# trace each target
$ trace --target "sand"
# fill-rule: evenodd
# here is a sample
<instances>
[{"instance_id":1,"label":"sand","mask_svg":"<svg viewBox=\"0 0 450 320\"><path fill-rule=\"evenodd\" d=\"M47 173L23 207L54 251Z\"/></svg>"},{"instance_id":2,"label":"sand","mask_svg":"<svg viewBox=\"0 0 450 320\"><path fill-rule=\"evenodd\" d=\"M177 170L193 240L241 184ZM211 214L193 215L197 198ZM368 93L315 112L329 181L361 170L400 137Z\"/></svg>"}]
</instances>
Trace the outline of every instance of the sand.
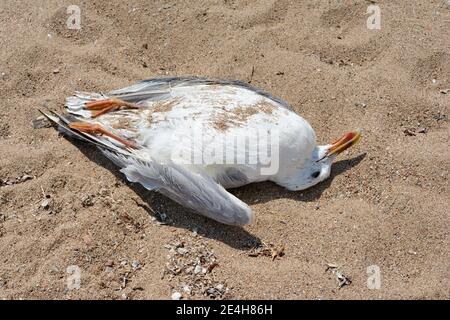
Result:
<instances>
[{"instance_id":1,"label":"sand","mask_svg":"<svg viewBox=\"0 0 450 320\"><path fill-rule=\"evenodd\" d=\"M1 0L0 11L0 299L169 299L175 291L190 299L230 298L317 299L448 299L449 259L449 97L449 6L445 0L377 1L297 1L279 0L239 1L225 0L180 2L136 0L124 1L25 1ZM63 138L52 128L33 129L32 121L39 116L37 109L44 106L62 112L65 97L77 90L106 91L129 85L137 80L164 75L192 75L243 80L284 99L315 128L319 142L325 144L349 130L364 128L362 142L341 155L329 180L303 192L290 192L271 183L252 184L232 192L250 205L257 217L255 224L244 228L227 227L191 212L160 195L127 182L96 149ZM198 258L198 247L218 264L199 280L204 285L222 285L220 294L204 294L199 286L191 296L183 290L183 283L194 288L193 276L166 274L180 246L187 249L187 260ZM81 9L81 30L68 30L66 7L76 3ZM381 8L381 30L367 30L367 6L375 4ZM264 255L248 256L262 243L284 248L284 256L274 258ZM367 267L378 265L382 278L379 289L369 289ZM350 284L338 289L335 274L326 269L328 263L336 264L341 272L352 279ZM73 280L79 270L80 282Z\"/></svg>"}]
</instances>

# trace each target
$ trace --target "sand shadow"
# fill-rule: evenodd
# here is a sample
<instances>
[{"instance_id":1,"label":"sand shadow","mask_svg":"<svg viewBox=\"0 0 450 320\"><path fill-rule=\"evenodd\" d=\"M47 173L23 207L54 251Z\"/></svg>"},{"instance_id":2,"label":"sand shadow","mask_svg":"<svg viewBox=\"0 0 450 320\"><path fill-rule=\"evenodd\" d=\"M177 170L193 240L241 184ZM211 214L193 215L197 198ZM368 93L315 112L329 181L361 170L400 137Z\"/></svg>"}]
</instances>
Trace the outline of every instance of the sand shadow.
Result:
<instances>
[{"instance_id":1,"label":"sand shadow","mask_svg":"<svg viewBox=\"0 0 450 320\"><path fill-rule=\"evenodd\" d=\"M342 160L333 163L331 173L329 178L314 186L305 190L299 191L290 191L272 182L262 182L248 185L238 188L229 191L248 204L263 203L276 199L285 198L289 198L297 201L308 202L313 202L319 200L322 194L331 184L335 177L356 166L368 155L364 153L350 159Z\"/></svg>"},{"instance_id":2,"label":"sand shadow","mask_svg":"<svg viewBox=\"0 0 450 320\"><path fill-rule=\"evenodd\" d=\"M247 250L253 248L262 244L261 240L243 228L234 226L225 225L194 212L180 205L157 192L148 190L138 183L129 182L119 170L117 166L108 159L95 147L74 139L64 137L68 140L82 152L87 158L113 173L116 178L125 184L134 191L137 196L142 200L142 204L136 204L146 210L149 215L155 217L159 222L173 227L187 229L185 230L196 231L199 235L222 242L238 250ZM168 217L164 222L161 218L163 212Z\"/></svg>"},{"instance_id":3,"label":"sand shadow","mask_svg":"<svg viewBox=\"0 0 450 320\"><path fill-rule=\"evenodd\" d=\"M222 242L236 249L243 250L247 250L261 244L261 240L243 228L225 225L198 214L170 200L157 192L148 190L138 183L133 183L129 182L113 163L104 156L96 147L88 145L77 140L66 138L72 143L90 160L100 165L114 174L117 179L131 188L142 201L142 204L136 204L146 210L149 215L154 217L161 222L174 227L181 228L192 231L196 230L199 235ZM243 187L229 190L234 194L250 205L256 203L267 202L274 199L281 198L289 198L301 201L314 201L318 199L326 188L330 185L334 177L355 166L364 159L366 153L351 159L338 161L334 164L330 178L314 187L303 191L295 192L289 191L271 182L264 182L255 184L251 184ZM161 213L167 214L168 219L164 221L161 220Z\"/></svg>"}]
</instances>

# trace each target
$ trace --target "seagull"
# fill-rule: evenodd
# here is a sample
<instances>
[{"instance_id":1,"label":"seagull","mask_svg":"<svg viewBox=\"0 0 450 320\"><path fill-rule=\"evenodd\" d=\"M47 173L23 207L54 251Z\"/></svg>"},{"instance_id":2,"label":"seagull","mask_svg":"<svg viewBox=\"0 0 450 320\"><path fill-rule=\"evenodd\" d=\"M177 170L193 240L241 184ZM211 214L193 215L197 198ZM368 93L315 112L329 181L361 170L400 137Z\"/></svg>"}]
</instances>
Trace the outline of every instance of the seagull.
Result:
<instances>
[{"instance_id":1,"label":"seagull","mask_svg":"<svg viewBox=\"0 0 450 320\"><path fill-rule=\"evenodd\" d=\"M230 225L244 226L255 221L251 207L226 190L261 181L271 181L291 191L304 190L330 177L332 163L337 155L356 143L361 138L361 130L349 132L330 144L318 146L313 128L284 101L262 90L240 81L210 79L195 77L166 77L144 80L124 88L106 93L77 92L66 100L66 113L61 115L51 111L41 111L62 133L94 145L115 164L130 182L139 183L147 189L157 191L178 203L216 221Z\"/></svg>"}]
</instances>

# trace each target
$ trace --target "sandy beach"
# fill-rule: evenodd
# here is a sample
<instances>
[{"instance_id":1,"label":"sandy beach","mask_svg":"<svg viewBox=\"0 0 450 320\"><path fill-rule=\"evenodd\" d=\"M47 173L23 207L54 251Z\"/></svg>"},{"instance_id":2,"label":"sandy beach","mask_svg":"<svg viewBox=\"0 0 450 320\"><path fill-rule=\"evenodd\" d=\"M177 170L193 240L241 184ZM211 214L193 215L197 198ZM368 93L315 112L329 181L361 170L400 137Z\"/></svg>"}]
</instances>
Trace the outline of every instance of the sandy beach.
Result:
<instances>
[{"instance_id":1,"label":"sandy beach","mask_svg":"<svg viewBox=\"0 0 450 320\"><path fill-rule=\"evenodd\" d=\"M449 299L449 205L450 5L444 0L377 1L287 0L112 1L1 0L0 11L0 299L169 299L177 292L184 299ZM226 226L193 213L161 195L131 183L95 148L64 138L45 123L36 123L40 107L63 113L65 98L77 90L105 92L127 86L146 78L185 75L242 80L285 100L314 127L320 145L329 143L351 129L363 128L363 139L339 157L328 180L305 191L290 192L270 182L252 184L231 192L250 205L257 218L254 224L244 228ZM380 8L381 28L368 28L368 6ZM369 284L373 270L381 277L377 289ZM67 8L73 4L80 9L80 18L69 14ZM350 281L339 289L336 271ZM194 270L195 262L201 260L205 270Z\"/></svg>"}]
</instances>

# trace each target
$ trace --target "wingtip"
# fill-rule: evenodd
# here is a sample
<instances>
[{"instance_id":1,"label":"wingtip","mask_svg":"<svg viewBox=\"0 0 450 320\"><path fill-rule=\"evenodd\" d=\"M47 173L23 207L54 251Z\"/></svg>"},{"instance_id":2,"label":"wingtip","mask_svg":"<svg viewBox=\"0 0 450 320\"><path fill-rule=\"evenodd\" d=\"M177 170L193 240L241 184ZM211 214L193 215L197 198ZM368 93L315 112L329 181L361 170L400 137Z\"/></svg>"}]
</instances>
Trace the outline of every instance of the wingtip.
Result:
<instances>
[{"instance_id":1,"label":"wingtip","mask_svg":"<svg viewBox=\"0 0 450 320\"><path fill-rule=\"evenodd\" d=\"M250 225L254 224L256 220L256 216L250 208L250 210L248 214L248 223L244 224L246 225Z\"/></svg>"},{"instance_id":2,"label":"wingtip","mask_svg":"<svg viewBox=\"0 0 450 320\"><path fill-rule=\"evenodd\" d=\"M47 112L44 111L39 108L37 108L38 111L53 124L59 126L60 124L58 119L59 118L54 115L51 114L53 113L52 111L48 109L46 110Z\"/></svg>"},{"instance_id":3,"label":"wingtip","mask_svg":"<svg viewBox=\"0 0 450 320\"><path fill-rule=\"evenodd\" d=\"M251 225L255 222L256 218L251 208L246 205L246 206L242 215L239 215L239 218L237 219L235 224L239 226L246 226Z\"/></svg>"}]
</instances>

